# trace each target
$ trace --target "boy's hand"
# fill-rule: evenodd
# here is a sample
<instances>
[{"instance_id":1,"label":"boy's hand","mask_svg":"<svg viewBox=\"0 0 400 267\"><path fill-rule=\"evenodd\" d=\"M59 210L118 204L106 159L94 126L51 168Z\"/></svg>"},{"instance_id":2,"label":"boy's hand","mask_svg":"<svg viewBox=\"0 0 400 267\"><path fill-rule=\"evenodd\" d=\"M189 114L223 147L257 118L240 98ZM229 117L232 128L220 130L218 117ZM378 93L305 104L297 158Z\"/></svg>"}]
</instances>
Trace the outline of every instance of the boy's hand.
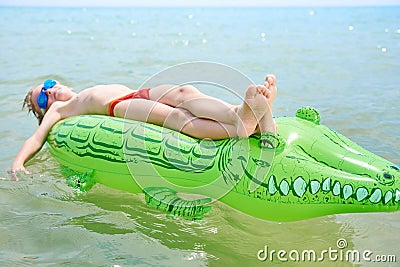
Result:
<instances>
[{"instance_id":1,"label":"boy's hand","mask_svg":"<svg viewBox=\"0 0 400 267\"><path fill-rule=\"evenodd\" d=\"M22 166L23 167L17 168L13 168L7 171L10 176L12 180L17 181L19 181L19 179L17 175L18 172L22 172L26 174L30 174L31 173L27 170Z\"/></svg>"}]
</instances>

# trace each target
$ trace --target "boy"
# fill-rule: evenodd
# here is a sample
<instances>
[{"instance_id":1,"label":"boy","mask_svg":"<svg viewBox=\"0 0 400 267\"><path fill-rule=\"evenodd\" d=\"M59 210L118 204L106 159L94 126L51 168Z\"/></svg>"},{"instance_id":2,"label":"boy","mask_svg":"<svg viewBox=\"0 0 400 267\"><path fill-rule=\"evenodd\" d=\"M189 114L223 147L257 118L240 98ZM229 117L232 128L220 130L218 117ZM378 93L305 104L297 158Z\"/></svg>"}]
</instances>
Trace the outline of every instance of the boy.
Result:
<instances>
[{"instance_id":1,"label":"boy","mask_svg":"<svg viewBox=\"0 0 400 267\"><path fill-rule=\"evenodd\" d=\"M125 86L117 84L111 85L98 85L84 90L76 94L73 89L54 80L47 80L42 84L29 91L25 99L24 106L34 113L39 122L39 127L31 137L26 140L16 157L9 172L16 179L16 172L21 171L29 173L24 167L25 162L35 155L42 147L51 128L58 121L68 117L89 114L107 115L146 122L169 128L197 138L221 139L238 136L247 137L255 133L276 132L275 122L272 118L271 108L277 93L275 75L267 75L264 85L250 85L246 91L244 100L241 105L232 105L218 99L205 95L191 85L176 86L172 85L162 85L152 88L147 88L135 91Z\"/></svg>"}]
</instances>

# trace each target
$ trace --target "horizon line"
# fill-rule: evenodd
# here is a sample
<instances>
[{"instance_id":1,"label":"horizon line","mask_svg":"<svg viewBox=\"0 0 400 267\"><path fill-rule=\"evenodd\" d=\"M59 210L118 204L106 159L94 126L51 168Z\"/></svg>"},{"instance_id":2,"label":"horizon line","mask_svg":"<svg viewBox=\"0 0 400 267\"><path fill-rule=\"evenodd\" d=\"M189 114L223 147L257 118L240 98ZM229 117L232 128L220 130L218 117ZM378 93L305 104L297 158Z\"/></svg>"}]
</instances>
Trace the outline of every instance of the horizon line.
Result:
<instances>
[{"instance_id":1,"label":"horizon line","mask_svg":"<svg viewBox=\"0 0 400 267\"><path fill-rule=\"evenodd\" d=\"M337 4L339 5L331 4L318 4L314 5L296 4L284 5L286 4L267 4L263 5L257 4L249 4L217 5L177 5L148 5L144 4L140 5L131 4L117 5L106 5L98 4L82 5L78 4L62 5L58 5L56 4L52 5L44 4L42 5L38 4L34 5L16 4L0 3L0 7L39 7L70 8L88 8L92 7L97 8L125 8L129 7L150 8L222 8L229 7L236 8L250 7L248 8L267 7L288 7L286 8L297 7L313 8L322 7L396 7L400 6L400 3L386 3L380 4L376 3L372 4Z\"/></svg>"}]
</instances>

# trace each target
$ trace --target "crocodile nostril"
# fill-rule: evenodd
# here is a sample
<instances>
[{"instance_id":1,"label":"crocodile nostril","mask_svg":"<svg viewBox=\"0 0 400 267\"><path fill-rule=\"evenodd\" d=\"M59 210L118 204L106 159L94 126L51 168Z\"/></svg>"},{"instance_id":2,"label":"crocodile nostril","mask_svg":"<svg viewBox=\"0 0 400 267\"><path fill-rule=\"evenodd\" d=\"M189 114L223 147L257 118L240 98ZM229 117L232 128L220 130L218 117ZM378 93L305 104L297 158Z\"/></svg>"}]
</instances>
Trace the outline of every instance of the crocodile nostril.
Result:
<instances>
[{"instance_id":1,"label":"crocodile nostril","mask_svg":"<svg viewBox=\"0 0 400 267\"><path fill-rule=\"evenodd\" d=\"M387 179L391 179L392 178L392 174L391 176L390 174L385 172L383 175L383 177Z\"/></svg>"},{"instance_id":2,"label":"crocodile nostril","mask_svg":"<svg viewBox=\"0 0 400 267\"><path fill-rule=\"evenodd\" d=\"M399 168L395 166L390 166L391 168L397 171L399 171Z\"/></svg>"}]
</instances>

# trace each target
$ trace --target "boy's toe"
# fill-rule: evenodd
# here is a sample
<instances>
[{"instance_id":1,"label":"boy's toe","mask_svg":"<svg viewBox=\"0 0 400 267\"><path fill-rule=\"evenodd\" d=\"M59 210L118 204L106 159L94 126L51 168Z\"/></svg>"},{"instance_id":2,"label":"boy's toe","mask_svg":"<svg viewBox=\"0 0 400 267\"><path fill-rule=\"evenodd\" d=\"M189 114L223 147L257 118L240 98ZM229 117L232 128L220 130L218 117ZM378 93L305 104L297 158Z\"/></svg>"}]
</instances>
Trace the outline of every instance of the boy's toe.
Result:
<instances>
[{"instance_id":1,"label":"boy's toe","mask_svg":"<svg viewBox=\"0 0 400 267\"><path fill-rule=\"evenodd\" d=\"M254 85L250 85L247 90L245 94L245 98L253 98L257 95L258 91L257 87Z\"/></svg>"},{"instance_id":2,"label":"boy's toe","mask_svg":"<svg viewBox=\"0 0 400 267\"><path fill-rule=\"evenodd\" d=\"M275 75L269 74L266 76L266 80L265 81L270 85L268 86L274 87L276 84L276 79Z\"/></svg>"}]
</instances>

